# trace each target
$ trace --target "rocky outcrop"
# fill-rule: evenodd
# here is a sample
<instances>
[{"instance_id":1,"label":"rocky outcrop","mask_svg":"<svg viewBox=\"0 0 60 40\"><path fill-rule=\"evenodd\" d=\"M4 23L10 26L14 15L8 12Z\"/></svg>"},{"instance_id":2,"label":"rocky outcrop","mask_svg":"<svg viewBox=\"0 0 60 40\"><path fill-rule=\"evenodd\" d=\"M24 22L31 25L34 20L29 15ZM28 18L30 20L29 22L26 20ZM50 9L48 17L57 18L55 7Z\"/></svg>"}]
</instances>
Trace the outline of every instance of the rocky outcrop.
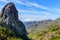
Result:
<instances>
[{"instance_id":1,"label":"rocky outcrop","mask_svg":"<svg viewBox=\"0 0 60 40\"><path fill-rule=\"evenodd\" d=\"M13 31L16 35L17 36L19 36L24 39L27 40L27 34L25 26L20 20L19 22L18 16L18 12L14 4L13 3L9 3L4 7L3 8L1 11L0 16L0 21L1 25L5 26L5 25Z\"/></svg>"}]
</instances>

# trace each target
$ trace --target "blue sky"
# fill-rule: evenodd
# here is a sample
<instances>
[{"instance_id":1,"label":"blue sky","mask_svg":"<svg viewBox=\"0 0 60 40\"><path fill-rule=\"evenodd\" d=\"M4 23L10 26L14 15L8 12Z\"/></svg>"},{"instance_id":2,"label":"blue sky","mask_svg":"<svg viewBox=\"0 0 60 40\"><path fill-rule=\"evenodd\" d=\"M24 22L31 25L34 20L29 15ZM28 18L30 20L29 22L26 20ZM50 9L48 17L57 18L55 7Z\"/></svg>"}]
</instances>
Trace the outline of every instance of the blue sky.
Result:
<instances>
[{"instance_id":1,"label":"blue sky","mask_svg":"<svg viewBox=\"0 0 60 40\"><path fill-rule=\"evenodd\" d=\"M0 11L7 3L12 2L14 3L19 13L18 12L19 18L22 22L23 21L35 21L42 20L51 19L55 19L60 17L60 0L0 0Z\"/></svg>"}]
</instances>

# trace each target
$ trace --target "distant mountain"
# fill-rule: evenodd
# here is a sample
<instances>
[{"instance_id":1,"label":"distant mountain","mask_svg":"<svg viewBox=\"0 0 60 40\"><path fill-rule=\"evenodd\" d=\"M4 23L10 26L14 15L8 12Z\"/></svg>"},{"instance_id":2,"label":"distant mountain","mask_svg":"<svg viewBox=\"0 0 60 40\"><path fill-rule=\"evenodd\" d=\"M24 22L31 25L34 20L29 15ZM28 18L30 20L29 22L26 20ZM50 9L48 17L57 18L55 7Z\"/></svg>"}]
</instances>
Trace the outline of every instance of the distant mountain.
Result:
<instances>
[{"instance_id":1,"label":"distant mountain","mask_svg":"<svg viewBox=\"0 0 60 40\"><path fill-rule=\"evenodd\" d=\"M53 20L48 19L50 20L48 20L36 21L31 22L30 20L30 22L26 22L24 23L27 29L27 30L33 28L31 29L36 28L38 27L36 26L40 26L40 27L44 26Z\"/></svg>"},{"instance_id":2,"label":"distant mountain","mask_svg":"<svg viewBox=\"0 0 60 40\"><path fill-rule=\"evenodd\" d=\"M29 27L31 28L27 29L29 33L29 37L33 40L60 40L60 18L55 19L57 20L48 21L44 21L40 24L34 25L33 24L30 26Z\"/></svg>"},{"instance_id":3,"label":"distant mountain","mask_svg":"<svg viewBox=\"0 0 60 40\"><path fill-rule=\"evenodd\" d=\"M49 25L55 25L59 24L60 26L60 18L55 19L57 20L45 20L33 22L29 22L31 23L26 27L28 31L33 30L39 29L42 30L43 28L43 30L47 28L48 28Z\"/></svg>"},{"instance_id":4,"label":"distant mountain","mask_svg":"<svg viewBox=\"0 0 60 40\"><path fill-rule=\"evenodd\" d=\"M60 18L56 18L58 19L52 21L50 24L60 24Z\"/></svg>"}]
</instances>

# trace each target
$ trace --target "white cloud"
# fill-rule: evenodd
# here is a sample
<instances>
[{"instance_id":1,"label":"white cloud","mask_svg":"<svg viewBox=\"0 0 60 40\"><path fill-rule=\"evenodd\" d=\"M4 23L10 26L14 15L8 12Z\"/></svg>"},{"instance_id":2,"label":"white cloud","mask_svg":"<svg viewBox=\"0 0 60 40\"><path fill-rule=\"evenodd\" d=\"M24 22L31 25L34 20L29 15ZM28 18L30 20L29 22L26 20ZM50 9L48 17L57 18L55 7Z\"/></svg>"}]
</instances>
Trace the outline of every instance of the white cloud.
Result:
<instances>
[{"instance_id":1,"label":"white cloud","mask_svg":"<svg viewBox=\"0 0 60 40\"><path fill-rule=\"evenodd\" d=\"M20 10L18 9L19 12L30 13L40 15L40 14L48 16L54 15L51 13L46 11L42 11L30 10Z\"/></svg>"},{"instance_id":2,"label":"white cloud","mask_svg":"<svg viewBox=\"0 0 60 40\"><path fill-rule=\"evenodd\" d=\"M15 3L16 3L24 5L31 7L35 7L46 10L48 11L43 11L31 10L22 10L18 9L19 12L30 13L34 14L35 15L30 15L26 14L22 15L19 15L19 19L21 19L23 21L27 21L40 20L44 19L53 18L54 17L53 13L54 13L60 14L60 9L54 8L50 9L52 8L48 8L39 4L30 2L23 2L19 0L9 0L11 1ZM0 0L1 1L7 3L9 2L6 0ZM40 15L41 13L42 15L43 16ZM51 11L52 13L50 13ZM0 8L1 8L1 7L0 6ZM36 16L36 14L37 14L37 15Z\"/></svg>"},{"instance_id":3,"label":"white cloud","mask_svg":"<svg viewBox=\"0 0 60 40\"><path fill-rule=\"evenodd\" d=\"M32 6L40 8L48 11L53 11L51 9L43 6L42 5L30 2L24 2L17 0L12 0L16 3L18 3L24 5L32 7L30 6Z\"/></svg>"},{"instance_id":4,"label":"white cloud","mask_svg":"<svg viewBox=\"0 0 60 40\"><path fill-rule=\"evenodd\" d=\"M18 3L24 5L26 4L18 0L11 0L14 1L16 3Z\"/></svg>"},{"instance_id":5,"label":"white cloud","mask_svg":"<svg viewBox=\"0 0 60 40\"><path fill-rule=\"evenodd\" d=\"M37 7L43 9L50 11L53 11L51 9L43 6L42 5L30 2L27 2L28 5Z\"/></svg>"},{"instance_id":6,"label":"white cloud","mask_svg":"<svg viewBox=\"0 0 60 40\"><path fill-rule=\"evenodd\" d=\"M60 13L60 9L58 8L53 8L53 11L58 12Z\"/></svg>"},{"instance_id":7,"label":"white cloud","mask_svg":"<svg viewBox=\"0 0 60 40\"><path fill-rule=\"evenodd\" d=\"M9 2L6 0L0 0L1 1L7 3Z\"/></svg>"},{"instance_id":8,"label":"white cloud","mask_svg":"<svg viewBox=\"0 0 60 40\"><path fill-rule=\"evenodd\" d=\"M52 20L53 16L52 18L53 14L50 14L52 13L42 11L37 13L33 13L33 15L31 14L27 14L26 15L27 11L24 11L25 14L20 15L19 14L19 19L22 21L35 21L47 19L51 18ZM30 12L31 12L31 11L30 10ZM32 10L32 12L33 12L33 11ZM36 11L35 10L35 12L36 12ZM35 15L36 14L38 15ZM41 14L42 14L42 15L41 16ZM26 13L25 13L25 12L26 12Z\"/></svg>"},{"instance_id":9,"label":"white cloud","mask_svg":"<svg viewBox=\"0 0 60 40\"><path fill-rule=\"evenodd\" d=\"M23 13L25 13L25 14L19 15L19 18L21 21L39 21L39 20L49 19L50 18L53 19L53 17L52 18L53 14L49 12L46 11L36 11L36 10L19 10L19 9L18 10L19 10L19 12L21 12L21 13L23 12ZM32 14L29 14L29 13L32 13ZM26 13L28 13L27 15ZM42 16L41 16L42 13ZM32 15L32 14L34 14Z\"/></svg>"},{"instance_id":10,"label":"white cloud","mask_svg":"<svg viewBox=\"0 0 60 40\"><path fill-rule=\"evenodd\" d=\"M58 11L55 9L46 7L39 4L27 1L27 0L24 2L20 0L12 0L12 2L24 5L31 7L33 7L31 6L35 7L46 10L50 12ZM26 12L25 10L21 10L21 11ZM6 1L8 0L4 0ZM20 11L19 10L19 12L20 12Z\"/></svg>"},{"instance_id":11,"label":"white cloud","mask_svg":"<svg viewBox=\"0 0 60 40\"><path fill-rule=\"evenodd\" d=\"M22 21L26 21L24 22L29 21L38 21L40 19L41 21L41 17L40 16L32 15L28 15L24 14L26 15L19 15L19 19Z\"/></svg>"},{"instance_id":12,"label":"white cloud","mask_svg":"<svg viewBox=\"0 0 60 40\"><path fill-rule=\"evenodd\" d=\"M52 8L53 11L52 12L55 16L59 16L60 14L60 9L58 8Z\"/></svg>"},{"instance_id":13,"label":"white cloud","mask_svg":"<svg viewBox=\"0 0 60 40\"><path fill-rule=\"evenodd\" d=\"M53 17L51 16L44 16L36 15L38 16L34 15L19 15L19 19L24 22L29 21L37 21L49 19L53 19Z\"/></svg>"},{"instance_id":14,"label":"white cloud","mask_svg":"<svg viewBox=\"0 0 60 40\"><path fill-rule=\"evenodd\" d=\"M36 19L28 19L20 20L24 22L31 21L40 21L42 19L38 19L34 18Z\"/></svg>"},{"instance_id":15,"label":"white cloud","mask_svg":"<svg viewBox=\"0 0 60 40\"><path fill-rule=\"evenodd\" d=\"M41 9L42 9L49 11L53 11L51 9L43 6L39 4L34 3L27 1L28 2L23 2L19 0L12 0L12 2L24 5L32 7L32 6L37 7ZM9 1L7 0L0 0L0 1L8 3ZM10 1L11 2L11 0Z\"/></svg>"}]
</instances>

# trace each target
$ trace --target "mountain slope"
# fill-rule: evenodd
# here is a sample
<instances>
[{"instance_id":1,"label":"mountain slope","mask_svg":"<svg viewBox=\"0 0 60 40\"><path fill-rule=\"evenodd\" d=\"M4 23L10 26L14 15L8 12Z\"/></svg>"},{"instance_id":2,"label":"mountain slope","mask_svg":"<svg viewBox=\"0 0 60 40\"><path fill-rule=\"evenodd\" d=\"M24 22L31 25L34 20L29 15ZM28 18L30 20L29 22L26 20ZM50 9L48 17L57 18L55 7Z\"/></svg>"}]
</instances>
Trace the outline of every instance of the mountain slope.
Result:
<instances>
[{"instance_id":1,"label":"mountain slope","mask_svg":"<svg viewBox=\"0 0 60 40\"><path fill-rule=\"evenodd\" d=\"M59 38L60 38L60 18L59 18L48 23L47 26L45 26L44 28L41 28L42 26L40 26L38 25L38 26L36 26L37 28L34 28L34 29L29 31L29 35L28 35L30 39L32 39L32 40L55 40L55 39L59 40L58 39L60 40ZM59 38L55 38L55 37L59 37ZM55 39L53 39L54 37Z\"/></svg>"},{"instance_id":2,"label":"mountain slope","mask_svg":"<svg viewBox=\"0 0 60 40\"><path fill-rule=\"evenodd\" d=\"M41 20L43 21L39 21L27 22L25 23L26 25L27 30L30 30L28 31L33 30L37 28L45 28L43 27L47 26L48 23L52 21L53 20Z\"/></svg>"}]
</instances>

